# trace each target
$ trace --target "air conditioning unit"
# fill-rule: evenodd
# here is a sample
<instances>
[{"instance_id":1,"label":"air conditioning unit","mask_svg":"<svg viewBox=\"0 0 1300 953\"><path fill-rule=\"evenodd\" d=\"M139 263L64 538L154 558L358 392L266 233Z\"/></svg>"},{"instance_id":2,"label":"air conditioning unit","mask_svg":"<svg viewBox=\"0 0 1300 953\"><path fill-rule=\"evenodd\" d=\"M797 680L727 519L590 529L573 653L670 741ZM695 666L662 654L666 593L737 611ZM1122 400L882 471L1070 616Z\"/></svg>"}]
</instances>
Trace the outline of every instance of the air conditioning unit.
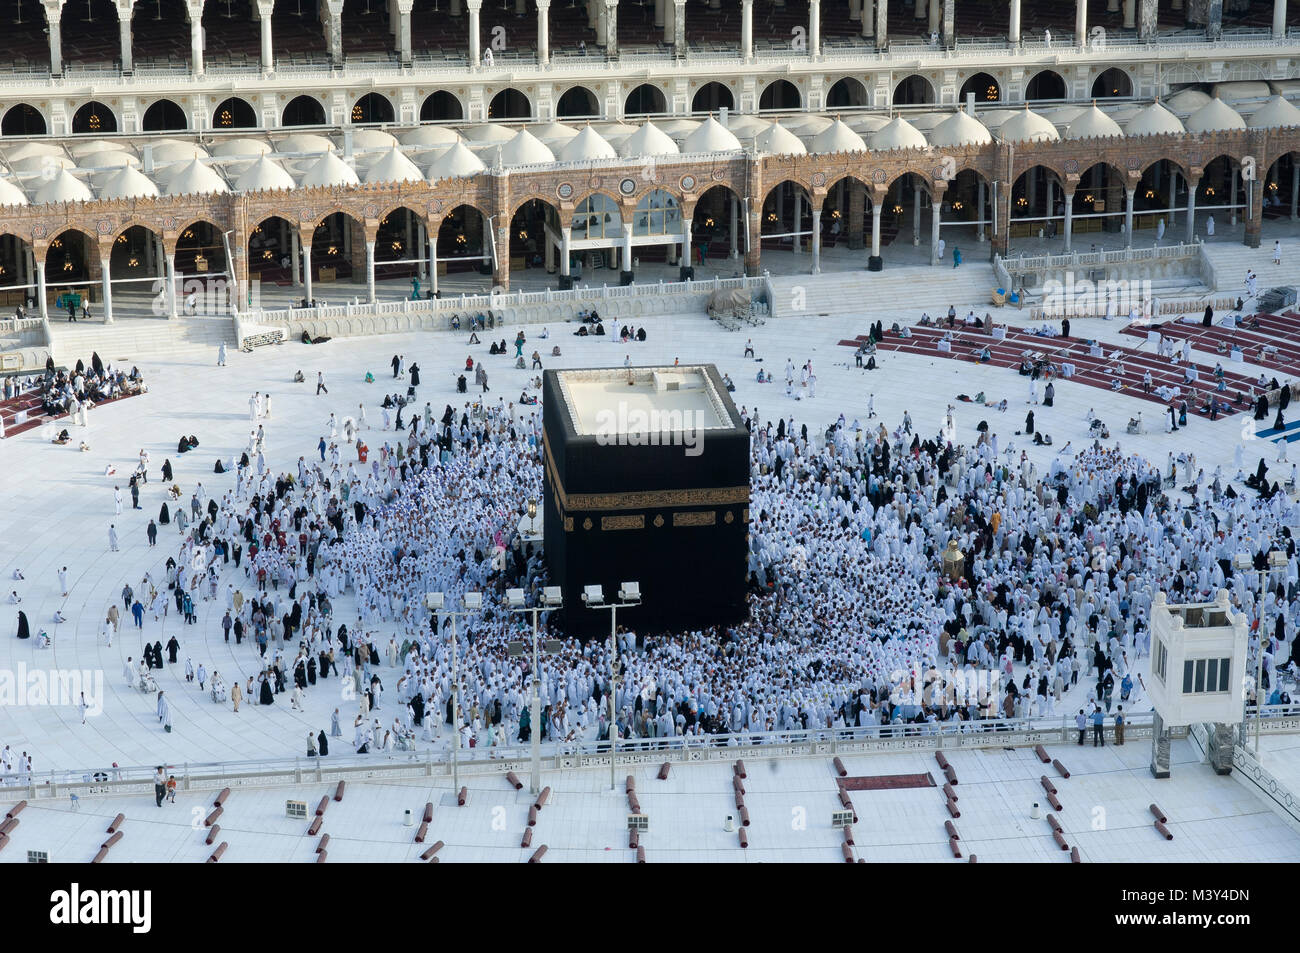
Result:
<instances>
[{"instance_id":1,"label":"air conditioning unit","mask_svg":"<svg viewBox=\"0 0 1300 953\"><path fill-rule=\"evenodd\" d=\"M831 824L832 828L839 829L849 827L853 824L854 814L853 810L836 810L832 812Z\"/></svg>"},{"instance_id":2,"label":"air conditioning unit","mask_svg":"<svg viewBox=\"0 0 1300 953\"><path fill-rule=\"evenodd\" d=\"M47 851L31 850L27 850L27 862L42 864L49 863L49 856Z\"/></svg>"},{"instance_id":3,"label":"air conditioning unit","mask_svg":"<svg viewBox=\"0 0 1300 953\"><path fill-rule=\"evenodd\" d=\"M648 831L648 815L644 814L629 814L627 817L627 826L629 830L633 830L639 833L644 833Z\"/></svg>"},{"instance_id":4,"label":"air conditioning unit","mask_svg":"<svg viewBox=\"0 0 1300 953\"><path fill-rule=\"evenodd\" d=\"M307 816L307 805L306 801L286 800L286 816L290 818L299 819L305 819Z\"/></svg>"}]
</instances>

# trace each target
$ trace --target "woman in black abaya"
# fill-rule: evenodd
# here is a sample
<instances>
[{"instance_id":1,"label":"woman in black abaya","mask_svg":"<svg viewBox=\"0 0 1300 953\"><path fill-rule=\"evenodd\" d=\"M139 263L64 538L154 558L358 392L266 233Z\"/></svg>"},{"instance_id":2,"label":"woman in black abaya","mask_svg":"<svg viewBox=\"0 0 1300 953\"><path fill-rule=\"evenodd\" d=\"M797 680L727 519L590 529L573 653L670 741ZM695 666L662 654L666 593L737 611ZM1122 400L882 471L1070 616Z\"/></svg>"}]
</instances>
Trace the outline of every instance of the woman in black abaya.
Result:
<instances>
[{"instance_id":1,"label":"woman in black abaya","mask_svg":"<svg viewBox=\"0 0 1300 953\"><path fill-rule=\"evenodd\" d=\"M260 704L265 705L273 704L274 700L273 693L269 679L264 676L261 680L260 691Z\"/></svg>"},{"instance_id":2,"label":"woman in black abaya","mask_svg":"<svg viewBox=\"0 0 1300 953\"><path fill-rule=\"evenodd\" d=\"M163 502L159 513L158 522L161 524L170 524L170 513L166 502Z\"/></svg>"},{"instance_id":3,"label":"woman in black abaya","mask_svg":"<svg viewBox=\"0 0 1300 953\"><path fill-rule=\"evenodd\" d=\"M26 639L30 638L30 630L28 620L24 612L20 610L18 613L17 639Z\"/></svg>"}]
</instances>

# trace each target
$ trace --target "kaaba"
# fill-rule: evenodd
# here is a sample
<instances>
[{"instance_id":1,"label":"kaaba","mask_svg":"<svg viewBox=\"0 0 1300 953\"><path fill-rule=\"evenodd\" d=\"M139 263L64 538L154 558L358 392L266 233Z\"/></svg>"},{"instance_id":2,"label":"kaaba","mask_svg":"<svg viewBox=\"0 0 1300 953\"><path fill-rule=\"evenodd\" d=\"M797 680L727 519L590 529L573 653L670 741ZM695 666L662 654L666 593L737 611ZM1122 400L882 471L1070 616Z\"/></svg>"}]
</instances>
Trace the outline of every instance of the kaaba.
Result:
<instances>
[{"instance_id":1,"label":"kaaba","mask_svg":"<svg viewBox=\"0 0 1300 953\"><path fill-rule=\"evenodd\" d=\"M714 365L545 371L543 383L545 555L551 583L563 587L564 607L561 620L565 633L585 638L608 636L609 614L586 608L580 597L584 586L598 584L612 603L623 581L640 583L641 605L618 613L618 623L648 634L739 622L746 617L747 541L750 493L750 436Z\"/></svg>"}]
</instances>

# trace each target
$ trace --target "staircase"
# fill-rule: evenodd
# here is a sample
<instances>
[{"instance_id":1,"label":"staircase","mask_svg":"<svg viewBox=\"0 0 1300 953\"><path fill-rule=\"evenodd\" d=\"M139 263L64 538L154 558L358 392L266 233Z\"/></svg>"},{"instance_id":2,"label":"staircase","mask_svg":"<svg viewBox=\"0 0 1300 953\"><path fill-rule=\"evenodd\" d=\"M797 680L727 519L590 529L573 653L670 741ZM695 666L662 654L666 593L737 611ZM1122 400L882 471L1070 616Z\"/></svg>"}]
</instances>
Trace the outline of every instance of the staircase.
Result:
<instances>
[{"instance_id":1,"label":"staircase","mask_svg":"<svg viewBox=\"0 0 1300 953\"><path fill-rule=\"evenodd\" d=\"M1205 276L1207 284L1212 282L1216 291L1245 296L1245 277L1248 270L1254 270L1258 278L1258 288L1261 293L1273 287L1300 285L1300 248L1292 241L1282 240L1282 264L1275 266L1272 261L1273 241L1264 241L1259 248L1253 249L1239 243L1225 242L1206 243L1204 252L1214 274Z\"/></svg>"},{"instance_id":2,"label":"staircase","mask_svg":"<svg viewBox=\"0 0 1300 953\"><path fill-rule=\"evenodd\" d=\"M232 351L236 343L233 320L229 318L206 317L202 318L120 320L111 325L93 321L72 323L58 320L51 320L53 336L52 349L56 363L71 365L80 359L88 361L92 353L98 353L105 363L124 363L148 356L152 357L191 354L204 351L213 352L223 340Z\"/></svg>"},{"instance_id":3,"label":"staircase","mask_svg":"<svg viewBox=\"0 0 1300 953\"><path fill-rule=\"evenodd\" d=\"M880 272L857 271L829 272L816 275L771 276L767 282L772 318L791 318L839 315L870 315L877 309L914 308L916 319L925 311L934 316L946 313L950 304L962 313L972 307L985 311L991 306L991 291L997 287L989 262L971 262L958 268L926 265L896 267Z\"/></svg>"}]
</instances>

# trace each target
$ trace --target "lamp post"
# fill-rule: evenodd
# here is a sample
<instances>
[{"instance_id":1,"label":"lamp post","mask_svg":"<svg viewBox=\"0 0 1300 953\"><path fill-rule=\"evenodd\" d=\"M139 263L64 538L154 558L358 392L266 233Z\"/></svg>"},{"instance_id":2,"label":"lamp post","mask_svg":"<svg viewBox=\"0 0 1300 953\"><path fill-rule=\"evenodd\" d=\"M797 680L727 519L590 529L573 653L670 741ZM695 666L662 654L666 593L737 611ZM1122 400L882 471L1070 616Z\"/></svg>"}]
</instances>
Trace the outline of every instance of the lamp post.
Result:
<instances>
[{"instance_id":1,"label":"lamp post","mask_svg":"<svg viewBox=\"0 0 1300 953\"><path fill-rule=\"evenodd\" d=\"M445 609L445 594L441 592L426 593L426 606L434 615L436 625L437 612L452 618L453 711L453 735L452 748L453 790L459 790L458 775L458 761L460 718L460 687L456 621L458 617L467 616L481 611L483 598L481 592L465 592L462 598L462 609L458 611Z\"/></svg>"},{"instance_id":2,"label":"lamp post","mask_svg":"<svg viewBox=\"0 0 1300 953\"><path fill-rule=\"evenodd\" d=\"M1264 609L1265 586L1267 577L1286 572L1288 567L1286 552L1274 549L1267 554L1267 569L1254 569L1252 556L1245 551L1237 553L1234 559L1234 567L1245 572L1253 571L1258 574L1261 592L1259 600L1257 664L1255 683L1256 699L1256 717L1254 755L1257 761L1262 761L1260 750L1260 739L1264 701L1262 682L1263 641L1265 636ZM1245 745L1246 699L1243 691L1243 711L1242 744Z\"/></svg>"},{"instance_id":3,"label":"lamp post","mask_svg":"<svg viewBox=\"0 0 1300 953\"><path fill-rule=\"evenodd\" d=\"M532 663L531 730L532 767L530 782L530 791L533 795L540 793L540 744L541 724L539 689L540 685L538 617L540 612L558 608L562 605L562 589L557 586L548 586L543 591L540 605L528 607L524 590L520 588L507 589L506 596L508 611L515 613L531 613L533 626L532 637ZM527 647L525 642L513 641L507 645L508 655L515 657L523 654ZM547 654L558 654L563 644L558 640L547 640L540 648ZM530 501L530 514L535 513L536 501Z\"/></svg>"},{"instance_id":4,"label":"lamp post","mask_svg":"<svg viewBox=\"0 0 1300 953\"><path fill-rule=\"evenodd\" d=\"M618 592L618 602L605 603L602 586L596 585L584 586L582 598L588 608L607 609L611 612L611 628L610 632L611 652L610 719L611 764L611 790L616 790L616 779L617 723L616 702L618 675L618 658L616 616L619 607L628 608L640 605L641 600L638 582L623 582Z\"/></svg>"}]
</instances>

